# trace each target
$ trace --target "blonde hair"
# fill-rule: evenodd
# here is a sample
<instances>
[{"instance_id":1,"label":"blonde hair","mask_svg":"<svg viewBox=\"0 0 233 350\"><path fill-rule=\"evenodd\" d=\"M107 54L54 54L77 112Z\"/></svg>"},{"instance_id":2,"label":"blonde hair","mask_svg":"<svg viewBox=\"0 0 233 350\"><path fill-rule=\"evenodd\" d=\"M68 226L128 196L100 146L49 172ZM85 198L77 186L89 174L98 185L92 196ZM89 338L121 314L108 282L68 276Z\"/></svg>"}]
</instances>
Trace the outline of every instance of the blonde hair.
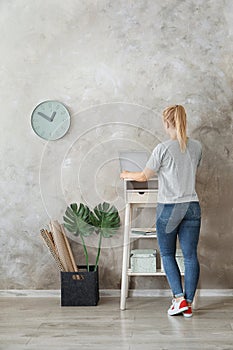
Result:
<instances>
[{"instance_id":1,"label":"blonde hair","mask_svg":"<svg viewBox=\"0 0 233 350\"><path fill-rule=\"evenodd\" d=\"M173 105L168 107L162 112L164 121L167 121L172 127L176 128L177 134L177 138L180 145L181 152L185 152L187 144L186 125L187 124L186 117L186 113L184 107L181 105Z\"/></svg>"}]
</instances>

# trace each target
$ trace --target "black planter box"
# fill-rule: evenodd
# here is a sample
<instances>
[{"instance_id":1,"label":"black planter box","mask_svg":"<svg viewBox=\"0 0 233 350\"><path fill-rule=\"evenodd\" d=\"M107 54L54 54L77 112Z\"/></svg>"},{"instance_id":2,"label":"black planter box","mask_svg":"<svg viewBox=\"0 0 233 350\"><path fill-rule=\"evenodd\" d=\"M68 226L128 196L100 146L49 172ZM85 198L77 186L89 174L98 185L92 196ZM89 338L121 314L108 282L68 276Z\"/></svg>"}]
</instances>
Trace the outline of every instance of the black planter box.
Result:
<instances>
[{"instance_id":1,"label":"black planter box","mask_svg":"<svg viewBox=\"0 0 233 350\"><path fill-rule=\"evenodd\" d=\"M78 266L80 272L60 272L61 276L61 306L97 306L99 299L99 289L98 266L96 271L94 271L94 264L89 266L90 271L88 272L86 266ZM78 274L82 278L78 280L76 277Z\"/></svg>"}]
</instances>

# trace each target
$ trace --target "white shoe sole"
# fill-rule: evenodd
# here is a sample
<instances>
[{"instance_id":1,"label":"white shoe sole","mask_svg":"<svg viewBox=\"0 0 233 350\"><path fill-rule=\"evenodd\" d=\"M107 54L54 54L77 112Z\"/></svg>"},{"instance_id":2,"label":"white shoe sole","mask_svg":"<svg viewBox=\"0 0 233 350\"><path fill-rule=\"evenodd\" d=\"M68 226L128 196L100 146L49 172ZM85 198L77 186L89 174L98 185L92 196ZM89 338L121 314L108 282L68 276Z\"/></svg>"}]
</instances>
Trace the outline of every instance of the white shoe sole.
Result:
<instances>
[{"instance_id":1,"label":"white shoe sole","mask_svg":"<svg viewBox=\"0 0 233 350\"><path fill-rule=\"evenodd\" d=\"M184 314L183 312L183 316L186 318L189 318L193 316L193 314Z\"/></svg>"},{"instance_id":2,"label":"white shoe sole","mask_svg":"<svg viewBox=\"0 0 233 350\"><path fill-rule=\"evenodd\" d=\"M168 313L169 316L177 315L184 312L184 311L188 310L188 309L187 305L186 307L184 307L178 310L170 310L169 308Z\"/></svg>"}]
</instances>

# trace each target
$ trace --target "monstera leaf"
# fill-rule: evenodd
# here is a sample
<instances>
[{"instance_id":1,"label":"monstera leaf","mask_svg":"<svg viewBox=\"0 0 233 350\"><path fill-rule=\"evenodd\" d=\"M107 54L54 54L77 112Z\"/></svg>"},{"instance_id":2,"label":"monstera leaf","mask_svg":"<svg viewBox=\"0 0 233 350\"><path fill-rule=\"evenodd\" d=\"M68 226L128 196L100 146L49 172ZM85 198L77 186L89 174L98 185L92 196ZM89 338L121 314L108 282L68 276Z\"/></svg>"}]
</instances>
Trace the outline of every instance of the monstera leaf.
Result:
<instances>
[{"instance_id":1,"label":"monstera leaf","mask_svg":"<svg viewBox=\"0 0 233 350\"><path fill-rule=\"evenodd\" d=\"M80 202L79 208L76 203L73 203L66 209L65 216L63 216L64 222L64 227L69 231L73 233L78 236L79 235L81 239L84 251L85 259L86 259L87 271L89 271L89 261L88 254L86 246L84 239L84 237L88 236L93 233L93 227L90 220L90 211L88 207L81 203Z\"/></svg>"},{"instance_id":2,"label":"monstera leaf","mask_svg":"<svg viewBox=\"0 0 233 350\"><path fill-rule=\"evenodd\" d=\"M95 231L98 235L99 233L98 247L95 265L95 272L98 265L101 249L102 238L108 238L115 234L120 226L120 219L118 211L114 205L111 207L109 203L105 202L102 204L98 204L93 210L93 212L86 206L80 202L79 208L76 203L71 204L66 210L64 218L64 227L69 231L80 237L82 242L83 247L86 260L87 269L89 272L89 262L87 248L85 242L84 237L88 236Z\"/></svg>"},{"instance_id":3,"label":"monstera leaf","mask_svg":"<svg viewBox=\"0 0 233 350\"><path fill-rule=\"evenodd\" d=\"M75 235L85 236L89 236L93 231L93 228L90 219L90 211L88 207L81 203L80 202L79 208L76 203L73 203L66 209L65 216L63 216L64 222L64 227Z\"/></svg>"},{"instance_id":4,"label":"monstera leaf","mask_svg":"<svg viewBox=\"0 0 233 350\"><path fill-rule=\"evenodd\" d=\"M93 212L90 212L90 220L93 226L95 226L96 230L99 235L98 249L96 258L95 269L96 271L99 261L99 259L101 250L102 238L108 238L115 234L120 225L120 219L118 211L115 207L116 206L110 206L110 204L106 202L102 203L104 204L98 204L93 210Z\"/></svg>"},{"instance_id":5,"label":"monstera leaf","mask_svg":"<svg viewBox=\"0 0 233 350\"><path fill-rule=\"evenodd\" d=\"M90 212L90 220L92 225L96 227L98 232L103 235L103 237L107 238L111 237L115 232L116 234L116 229L119 228L120 224L120 219L118 211L113 204L113 206L110 206L110 204L106 202L102 203L104 204L98 204L93 210L93 212Z\"/></svg>"}]
</instances>

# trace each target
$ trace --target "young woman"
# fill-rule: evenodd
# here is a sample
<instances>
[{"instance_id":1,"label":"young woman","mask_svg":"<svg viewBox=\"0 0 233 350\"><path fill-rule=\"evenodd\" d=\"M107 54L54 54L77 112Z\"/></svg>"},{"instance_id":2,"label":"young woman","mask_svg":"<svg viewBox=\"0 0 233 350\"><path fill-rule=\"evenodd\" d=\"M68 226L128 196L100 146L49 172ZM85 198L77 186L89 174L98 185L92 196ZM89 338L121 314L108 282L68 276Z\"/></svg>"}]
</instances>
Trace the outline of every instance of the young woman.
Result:
<instances>
[{"instance_id":1,"label":"young woman","mask_svg":"<svg viewBox=\"0 0 233 350\"><path fill-rule=\"evenodd\" d=\"M197 194L195 189L196 171L200 163L202 156L202 147L199 141L187 137L186 132L186 113L183 105L173 105L166 108L163 112L163 123L166 131L170 138L169 140L158 144L154 149L146 165L145 169L141 172L133 172L123 171L120 175L121 179L129 178L138 181L146 181L157 173L159 182L158 196L158 200L156 212L156 226L158 242L163 264L167 279L173 294L172 304L168 311L168 315L176 315L182 313L186 317L192 317L192 305L199 277L199 264L197 254L197 248L199 237L201 221L201 211ZM177 236L184 256L185 272L183 290L182 283L181 274L175 259Z\"/></svg>"}]
</instances>

